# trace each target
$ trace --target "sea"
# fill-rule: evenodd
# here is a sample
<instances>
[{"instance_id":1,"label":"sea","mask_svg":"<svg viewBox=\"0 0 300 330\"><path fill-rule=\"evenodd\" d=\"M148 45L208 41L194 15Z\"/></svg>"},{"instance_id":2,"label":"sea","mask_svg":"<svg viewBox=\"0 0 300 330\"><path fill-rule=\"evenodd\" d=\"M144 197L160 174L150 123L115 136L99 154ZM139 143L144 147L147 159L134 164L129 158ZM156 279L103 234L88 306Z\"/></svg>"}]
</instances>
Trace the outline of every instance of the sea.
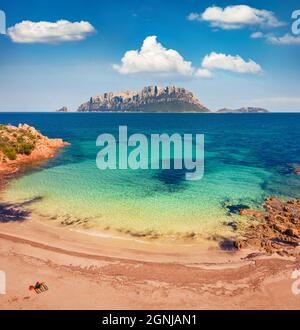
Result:
<instances>
[{"instance_id":1,"label":"sea","mask_svg":"<svg viewBox=\"0 0 300 330\"><path fill-rule=\"evenodd\" d=\"M300 176L295 174L293 166L300 163L300 113L217 114L201 113L170 113L166 114L154 113L0 113L0 123L16 125L23 123L33 126L47 136L53 138L61 138L72 144L61 150L56 157L27 169L23 174L12 179L5 190L1 192L1 202L24 206L29 212L47 223L90 229L119 232L128 235L153 238L166 237L173 239L185 237L199 237L210 240L232 233L236 230L232 223L245 223L251 219L240 216L237 211L240 207L261 208L265 199L271 196L276 196L284 199L293 198L300 198ZM147 136L154 133L204 134L205 139L204 150L204 174L202 180L188 181L183 170L119 169L98 170L96 163L96 158L100 148L95 145L99 134L108 133L117 137L119 126L128 126L128 134L141 133Z\"/></svg>"}]
</instances>

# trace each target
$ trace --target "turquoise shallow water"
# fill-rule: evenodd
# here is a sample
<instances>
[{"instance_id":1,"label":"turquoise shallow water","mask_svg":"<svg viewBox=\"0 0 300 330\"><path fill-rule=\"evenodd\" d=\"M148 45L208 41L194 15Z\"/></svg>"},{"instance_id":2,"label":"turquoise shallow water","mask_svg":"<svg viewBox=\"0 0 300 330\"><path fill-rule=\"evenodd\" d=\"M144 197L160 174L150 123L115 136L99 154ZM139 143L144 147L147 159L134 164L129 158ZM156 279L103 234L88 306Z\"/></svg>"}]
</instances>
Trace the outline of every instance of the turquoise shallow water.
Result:
<instances>
[{"instance_id":1,"label":"turquoise shallow water","mask_svg":"<svg viewBox=\"0 0 300 330\"><path fill-rule=\"evenodd\" d=\"M183 235L192 232L204 237L209 237L215 234L220 235L229 230L223 223L242 219L236 215L229 215L226 206L241 204L257 208L267 196L273 195L300 198L300 177L293 173L290 164L300 163L300 114L244 114L240 115L190 114L32 114L0 114L0 122L15 124L25 122L34 126L50 137L61 137L73 144L43 166L11 182L1 199L13 203L36 199L33 203L27 206L32 212L57 223L75 224L102 229L114 229L134 234ZM99 149L95 144L98 135L105 132L117 134L118 125L127 125L130 133L205 133L205 171L203 179L199 181L185 181L184 171L164 170L113 170L99 171L96 166L96 156Z\"/></svg>"}]
</instances>

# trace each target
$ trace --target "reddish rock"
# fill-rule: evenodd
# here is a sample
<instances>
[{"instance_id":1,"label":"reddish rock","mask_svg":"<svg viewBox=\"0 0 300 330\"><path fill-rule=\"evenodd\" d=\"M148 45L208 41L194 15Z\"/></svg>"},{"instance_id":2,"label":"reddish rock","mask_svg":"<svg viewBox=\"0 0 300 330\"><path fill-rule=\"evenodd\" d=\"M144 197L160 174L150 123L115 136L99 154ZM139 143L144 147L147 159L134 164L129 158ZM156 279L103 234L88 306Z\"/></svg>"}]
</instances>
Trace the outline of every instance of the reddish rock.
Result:
<instances>
[{"instance_id":1,"label":"reddish rock","mask_svg":"<svg viewBox=\"0 0 300 330\"><path fill-rule=\"evenodd\" d=\"M240 249L252 247L256 249L263 250L270 254L275 252L281 255L293 255L298 252L294 248L300 245L300 200L294 200L284 201L273 197L267 199L263 205L266 211L265 213L258 210L246 209L241 209L239 213L242 215L255 217L259 223L251 224L244 229L243 238L239 238L234 241L234 247Z\"/></svg>"},{"instance_id":2,"label":"reddish rock","mask_svg":"<svg viewBox=\"0 0 300 330\"><path fill-rule=\"evenodd\" d=\"M261 211L252 209L244 208L245 209L240 209L239 212L240 215L248 216L252 216L258 218L262 218L264 215L265 214Z\"/></svg>"},{"instance_id":3,"label":"reddish rock","mask_svg":"<svg viewBox=\"0 0 300 330\"><path fill-rule=\"evenodd\" d=\"M17 137L19 135L26 133L34 142L34 147L30 154L17 154L16 159L12 160L8 159L2 152L0 158L0 174L3 175L12 173L17 172L22 164L29 163L35 161L45 160L54 157L59 149L70 144L65 142L61 139L51 139L43 135L33 127L26 124L22 125L21 124L17 127L10 125L6 125L1 134L4 135L6 139L14 141Z\"/></svg>"},{"instance_id":4,"label":"reddish rock","mask_svg":"<svg viewBox=\"0 0 300 330\"><path fill-rule=\"evenodd\" d=\"M300 175L300 165L296 165L295 167L294 165L294 172L298 175Z\"/></svg>"}]
</instances>

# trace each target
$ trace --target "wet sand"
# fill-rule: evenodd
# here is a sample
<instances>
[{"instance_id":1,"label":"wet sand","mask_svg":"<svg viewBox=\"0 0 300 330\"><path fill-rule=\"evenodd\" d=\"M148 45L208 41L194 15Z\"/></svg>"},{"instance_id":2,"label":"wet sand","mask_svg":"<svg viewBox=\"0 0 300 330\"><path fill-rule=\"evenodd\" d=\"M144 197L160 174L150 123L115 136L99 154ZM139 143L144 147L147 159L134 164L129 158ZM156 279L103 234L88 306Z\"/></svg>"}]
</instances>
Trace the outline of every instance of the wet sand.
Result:
<instances>
[{"instance_id":1,"label":"wet sand","mask_svg":"<svg viewBox=\"0 0 300 330\"><path fill-rule=\"evenodd\" d=\"M22 222L0 223L0 269L5 271L7 279L6 295L0 295L0 309L275 309L300 309L300 296L292 293L291 286L295 280L291 278L292 271L300 268L300 257L292 258L265 255L253 250L234 252L221 251L217 246L211 245L204 247L189 241L184 243L151 241L142 239L134 239L123 236L112 236L108 233L82 232L74 229L46 225L33 218ZM46 282L50 290L37 296L29 287L37 281Z\"/></svg>"}]
</instances>

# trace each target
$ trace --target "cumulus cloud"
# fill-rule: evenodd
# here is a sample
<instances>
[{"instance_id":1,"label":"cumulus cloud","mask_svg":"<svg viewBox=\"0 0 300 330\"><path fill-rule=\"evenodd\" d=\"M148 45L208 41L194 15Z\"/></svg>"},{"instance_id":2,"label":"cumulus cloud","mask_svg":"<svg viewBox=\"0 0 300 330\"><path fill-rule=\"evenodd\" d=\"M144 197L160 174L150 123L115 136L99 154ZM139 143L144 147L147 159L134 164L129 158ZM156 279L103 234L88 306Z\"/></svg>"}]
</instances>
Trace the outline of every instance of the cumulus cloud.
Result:
<instances>
[{"instance_id":1,"label":"cumulus cloud","mask_svg":"<svg viewBox=\"0 0 300 330\"><path fill-rule=\"evenodd\" d=\"M297 36L286 33L286 34L280 37L272 35L270 35L266 36L267 41L272 44L277 45L300 45L300 37L299 35Z\"/></svg>"},{"instance_id":2,"label":"cumulus cloud","mask_svg":"<svg viewBox=\"0 0 300 330\"><path fill-rule=\"evenodd\" d=\"M150 36L146 37L140 50L131 50L126 52L121 60L121 65L114 64L113 68L117 71L123 74L144 73L161 73L178 74L186 76L192 75L195 72L191 62L187 61L175 50L171 49L167 49L157 41L157 36Z\"/></svg>"},{"instance_id":3,"label":"cumulus cloud","mask_svg":"<svg viewBox=\"0 0 300 330\"><path fill-rule=\"evenodd\" d=\"M80 41L85 39L89 35L97 31L95 29L89 22L84 21L76 22L70 22L66 20L58 20L57 22L53 22L39 21L41 22L23 21L13 26L8 29L8 35L13 42L20 43L59 43L73 41Z\"/></svg>"},{"instance_id":4,"label":"cumulus cloud","mask_svg":"<svg viewBox=\"0 0 300 330\"><path fill-rule=\"evenodd\" d=\"M264 34L261 32L256 32L252 33L250 37L253 39L255 39L264 38Z\"/></svg>"},{"instance_id":5,"label":"cumulus cloud","mask_svg":"<svg viewBox=\"0 0 300 330\"><path fill-rule=\"evenodd\" d=\"M192 13L188 15L187 19L192 21L196 20L209 22L212 27L226 29L226 30L235 29L239 29L246 26L278 27L286 24L277 19L273 12L266 10L262 10L258 9L245 5L235 5L222 8L217 6L213 6L209 7L202 13Z\"/></svg>"},{"instance_id":6,"label":"cumulus cloud","mask_svg":"<svg viewBox=\"0 0 300 330\"><path fill-rule=\"evenodd\" d=\"M241 73L245 73L258 74L262 72L261 66L252 60L246 61L238 55L235 56L212 52L211 54L205 56L202 62L202 67L209 70L218 69L235 72Z\"/></svg>"},{"instance_id":7,"label":"cumulus cloud","mask_svg":"<svg viewBox=\"0 0 300 330\"><path fill-rule=\"evenodd\" d=\"M196 77L205 78L212 78L213 76L212 72L207 69L201 68L200 68L195 71L195 75Z\"/></svg>"},{"instance_id":8,"label":"cumulus cloud","mask_svg":"<svg viewBox=\"0 0 300 330\"><path fill-rule=\"evenodd\" d=\"M158 42L156 36L150 36L144 39L141 50L131 50L126 52L121 60L121 64L114 64L113 69L122 74L152 73L178 75L186 77L211 78L213 77L212 71L215 69L221 69L234 72L243 73L250 73L257 74L263 71L261 67L251 59L247 62L237 55L235 56L227 55L213 52L205 56L199 68L194 67L191 62L185 60L176 50L168 49Z\"/></svg>"}]
</instances>

